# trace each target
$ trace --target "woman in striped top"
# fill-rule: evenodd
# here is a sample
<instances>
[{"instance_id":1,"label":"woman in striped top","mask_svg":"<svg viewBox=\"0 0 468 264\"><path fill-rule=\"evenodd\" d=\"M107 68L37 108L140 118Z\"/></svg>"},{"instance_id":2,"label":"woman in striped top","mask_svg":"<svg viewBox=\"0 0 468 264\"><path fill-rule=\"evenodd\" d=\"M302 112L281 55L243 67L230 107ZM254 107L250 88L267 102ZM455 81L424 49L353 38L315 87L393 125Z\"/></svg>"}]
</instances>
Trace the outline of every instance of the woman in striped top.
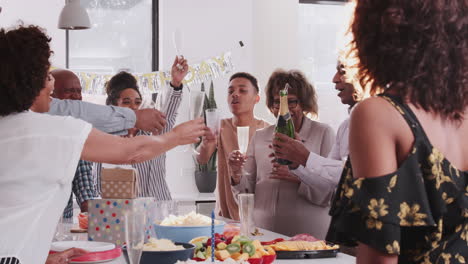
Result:
<instances>
[{"instance_id":1,"label":"woman in striped top","mask_svg":"<svg viewBox=\"0 0 468 264\"><path fill-rule=\"evenodd\" d=\"M132 167L137 169L138 173L138 180L137 197L154 197L158 200L171 200L171 195L165 179L165 168L166 154L164 153L156 158L140 163L132 164ZM135 110L139 108L142 102L142 97L138 88L136 79L130 74L126 72L120 72L111 78L106 86L106 91L108 95L106 102L107 105L113 105L123 107L127 107ZM182 82L188 71L188 65L186 59L177 56L172 66L171 73L172 78L170 84L172 89L165 106L166 112L167 124L159 134L163 134L171 130L174 126L176 120L177 112L181 102L183 85ZM96 163L94 173L96 176L98 190L101 190L100 180L102 165L101 163ZM149 132L144 131L134 128L129 130L128 137L143 135L149 135Z\"/></svg>"}]
</instances>

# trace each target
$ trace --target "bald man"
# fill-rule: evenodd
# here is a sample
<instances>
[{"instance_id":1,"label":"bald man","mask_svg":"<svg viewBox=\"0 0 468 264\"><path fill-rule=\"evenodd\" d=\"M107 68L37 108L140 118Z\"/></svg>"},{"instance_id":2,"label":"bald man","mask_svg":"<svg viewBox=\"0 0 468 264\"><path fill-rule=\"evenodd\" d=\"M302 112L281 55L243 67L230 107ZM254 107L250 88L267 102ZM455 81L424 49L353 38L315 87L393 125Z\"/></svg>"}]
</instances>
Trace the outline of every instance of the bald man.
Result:
<instances>
[{"instance_id":1,"label":"bald man","mask_svg":"<svg viewBox=\"0 0 468 264\"><path fill-rule=\"evenodd\" d=\"M72 72L68 70L56 69L51 72L55 79L55 88L53 92L52 97L64 100L66 99L71 100L82 100L82 89L81 84L78 77Z\"/></svg>"},{"instance_id":2,"label":"bald man","mask_svg":"<svg viewBox=\"0 0 468 264\"><path fill-rule=\"evenodd\" d=\"M72 190L75 195L77 203L80 207L81 212L88 212L88 201L98 196L96 189L96 185L92 173L92 163L81 159L78 164L72 184ZM62 100L82 100L81 90L82 90L78 77L72 72L67 70L58 69L52 71L51 74L55 79L54 90L51 96ZM63 213L63 218L73 218L73 205L72 194L71 192L69 201Z\"/></svg>"}]
</instances>

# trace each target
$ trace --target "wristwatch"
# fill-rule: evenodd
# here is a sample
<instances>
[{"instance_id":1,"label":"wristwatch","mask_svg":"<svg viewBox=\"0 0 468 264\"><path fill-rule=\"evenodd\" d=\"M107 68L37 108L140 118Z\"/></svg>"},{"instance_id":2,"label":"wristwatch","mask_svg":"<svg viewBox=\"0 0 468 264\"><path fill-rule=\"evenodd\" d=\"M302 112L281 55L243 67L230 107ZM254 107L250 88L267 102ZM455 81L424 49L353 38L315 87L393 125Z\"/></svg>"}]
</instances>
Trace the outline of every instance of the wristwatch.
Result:
<instances>
[{"instance_id":1,"label":"wristwatch","mask_svg":"<svg viewBox=\"0 0 468 264\"><path fill-rule=\"evenodd\" d=\"M172 88L176 91L179 91L183 89L183 83L180 83L182 84L178 87L173 86L172 82L169 83Z\"/></svg>"}]
</instances>

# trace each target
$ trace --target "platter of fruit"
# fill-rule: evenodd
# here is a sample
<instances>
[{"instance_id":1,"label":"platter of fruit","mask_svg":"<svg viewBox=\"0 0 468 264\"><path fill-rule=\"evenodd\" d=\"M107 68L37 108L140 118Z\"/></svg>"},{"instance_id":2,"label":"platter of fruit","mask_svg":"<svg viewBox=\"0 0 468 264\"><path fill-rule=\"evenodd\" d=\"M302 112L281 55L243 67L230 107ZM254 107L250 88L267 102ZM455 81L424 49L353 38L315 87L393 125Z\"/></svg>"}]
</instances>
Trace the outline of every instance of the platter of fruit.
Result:
<instances>
[{"instance_id":1,"label":"platter of fruit","mask_svg":"<svg viewBox=\"0 0 468 264\"><path fill-rule=\"evenodd\" d=\"M262 245L259 240L252 240L245 236L238 236L240 235L226 237L225 235L217 233L215 235L215 248L214 253L216 260L223 261L230 259L238 261L247 261L251 264L271 264L276 258L276 254L272 247ZM195 245L194 260L203 261L211 259L212 250L211 245L211 238L207 237L196 237L189 242Z\"/></svg>"}]
</instances>

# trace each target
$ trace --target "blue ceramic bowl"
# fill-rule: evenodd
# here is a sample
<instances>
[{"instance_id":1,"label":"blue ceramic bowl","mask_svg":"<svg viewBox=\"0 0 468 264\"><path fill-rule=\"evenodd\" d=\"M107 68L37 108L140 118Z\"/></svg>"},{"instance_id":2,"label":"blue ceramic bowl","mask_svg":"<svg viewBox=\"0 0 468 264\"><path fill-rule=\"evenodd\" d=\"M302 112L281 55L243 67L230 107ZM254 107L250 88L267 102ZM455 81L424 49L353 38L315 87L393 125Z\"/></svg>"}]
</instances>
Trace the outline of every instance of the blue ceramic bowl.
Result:
<instances>
[{"instance_id":1,"label":"blue ceramic bowl","mask_svg":"<svg viewBox=\"0 0 468 264\"><path fill-rule=\"evenodd\" d=\"M176 241L175 245L182 245L185 249L181 250L167 251L143 251L142 254L141 259L139 264L175 264L178 260L185 261L192 258L194 253L195 246L193 244L185 243L177 243ZM123 246L122 249L124 253L125 258L129 264L127 251L125 246Z\"/></svg>"},{"instance_id":2,"label":"blue ceramic bowl","mask_svg":"<svg viewBox=\"0 0 468 264\"><path fill-rule=\"evenodd\" d=\"M156 233L157 238L164 238L172 240L170 241L185 242L189 242L191 239L202 236L206 236L211 237L211 226L163 226L154 224L154 229ZM216 225L215 224L214 229L215 233L223 233L224 229L225 222L221 221L217 221L220 223Z\"/></svg>"}]
</instances>

